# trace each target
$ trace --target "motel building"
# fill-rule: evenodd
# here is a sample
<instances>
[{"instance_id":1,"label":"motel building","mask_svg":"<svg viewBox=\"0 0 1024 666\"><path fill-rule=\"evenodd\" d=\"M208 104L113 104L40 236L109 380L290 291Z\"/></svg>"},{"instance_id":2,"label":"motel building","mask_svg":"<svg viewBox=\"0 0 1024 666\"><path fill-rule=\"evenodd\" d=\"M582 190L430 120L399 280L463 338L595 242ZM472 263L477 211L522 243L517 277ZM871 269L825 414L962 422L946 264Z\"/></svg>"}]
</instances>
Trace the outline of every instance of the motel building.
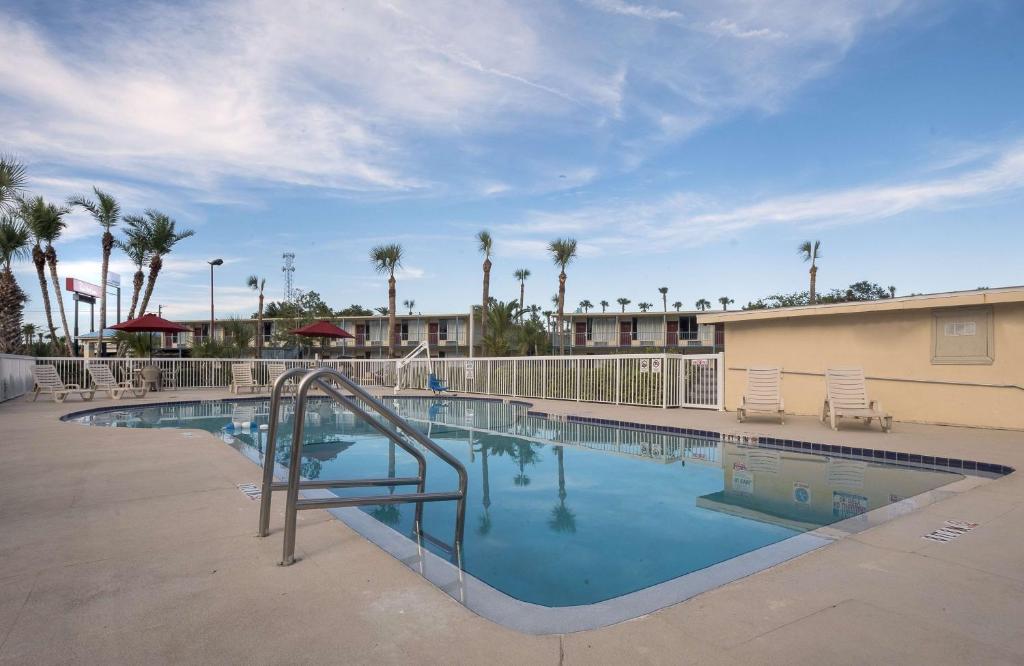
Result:
<instances>
[{"instance_id":1,"label":"motel building","mask_svg":"<svg viewBox=\"0 0 1024 666\"><path fill-rule=\"evenodd\" d=\"M564 332L561 338L551 330L552 353L558 353L559 343L564 342L566 354L587 355L626 353L662 353L690 354L719 352L725 348L722 325L697 323L697 312L670 312L568 313L564 316ZM483 356L479 324L467 313L447 314L397 314L394 337L398 354L403 356L426 342L433 358ZM387 315L367 316L330 317L326 319L354 335L352 339L330 340L311 339L313 353L326 355L333 358L388 358ZM192 344L206 340L210 333L210 321L206 319L174 320L192 330L188 333L154 334L158 355L190 357ZM293 358L298 353L294 346L287 346L280 340L285 332L300 325L295 319L264 318L263 323L263 357L268 358ZM84 356L97 356L96 332L86 332L76 337ZM225 327L231 319L214 320L213 334L216 340L225 341ZM256 319L241 319L255 327ZM104 334L112 337L113 330Z\"/></svg>"}]
</instances>

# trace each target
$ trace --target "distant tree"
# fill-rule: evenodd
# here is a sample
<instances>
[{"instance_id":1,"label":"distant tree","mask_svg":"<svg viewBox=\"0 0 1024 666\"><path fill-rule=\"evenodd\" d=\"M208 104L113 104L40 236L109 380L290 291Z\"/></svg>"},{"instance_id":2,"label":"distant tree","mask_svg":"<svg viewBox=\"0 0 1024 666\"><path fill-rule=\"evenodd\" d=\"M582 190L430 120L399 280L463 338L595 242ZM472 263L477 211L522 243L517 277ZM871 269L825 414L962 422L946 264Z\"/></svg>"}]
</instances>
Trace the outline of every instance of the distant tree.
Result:
<instances>
[{"instance_id":1,"label":"distant tree","mask_svg":"<svg viewBox=\"0 0 1024 666\"><path fill-rule=\"evenodd\" d=\"M681 301L677 301L672 304L672 305L676 312L680 311L683 304Z\"/></svg>"},{"instance_id":2,"label":"distant tree","mask_svg":"<svg viewBox=\"0 0 1024 666\"><path fill-rule=\"evenodd\" d=\"M844 289L833 289L817 297L816 303L822 304L879 300L893 298L896 290L894 286L886 287L867 281L860 281L850 285ZM747 310L803 306L811 304L809 292L803 291L786 294L774 294L767 297L750 302L743 307Z\"/></svg>"},{"instance_id":3,"label":"distant tree","mask_svg":"<svg viewBox=\"0 0 1024 666\"><path fill-rule=\"evenodd\" d=\"M490 302L489 289L491 267L492 267L491 257L493 246L493 240L490 234L487 230L483 230L477 233L476 238L478 242L478 249L484 257L482 267L483 271L482 292L481 320L481 338L486 334L488 319L487 314Z\"/></svg>"},{"instance_id":4,"label":"distant tree","mask_svg":"<svg viewBox=\"0 0 1024 666\"><path fill-rule=\"evenodd\" d=\"M388 276L388 341L389 355L393 358L396 354L394 331L396 320L396 286L395 271L402 266L403 248L398 244L377 245L371 249L370 256L371 263L377 272Z\"/></svg>"},{"instance_id":5,"label":"distant tree","mask_svg":"<svg viewBox=\"0 0 1024 666\"><path fill-rule=\"evenodd\" d=\"M373 314L372 310L363 307L357 304L352 304L346 308L336 311L335 315L344 317L349 316L369 316Z\"/></svg>"},{"instance_id":6,"label":"distant tree","mask_svg":"<svg viewBox=\"0 0 1024 666\"><path fill-rule=\"evenodd\" d=\"M388 307L384 306L379 306L374 309L376 313L382 315L382 316L386 316L390 313Z\"/></svg>"},{"instance_id":7,"label":"distant tree","mask_svg":"<svg viewBox=\"0 0 1024 666\"><path fill-rule=\"evenodd\" d=\"M617 299L617 303L621 306L621 311L624 313L627 305L631 304L631 300L627 298L621 297Z\"/></svg>"},{"instance_id":8,"label":"distant tree","mask_svg":"<svg viewBox=\"0 0 1024 666\"><path fill-rule=\"evenodd\" d=\"M711 302L704 298L700 298L695 304L696 309L700 311L705 311L711 307Z\"/></svg>"},{"instance_id":9,"label":"distant tree","mask_svg":"<svg viewBox=\"0 0 1024 666\"><path fill-rule=\"evenodd\" d=\"M611 304L606 300L601 300L599 304L602 308L602 312L606 312L607 308Z\"/></svg>"},{"instance_id":10,"label":"distant tree","mask_svg":"<svg viewBox=\"0 0 1024 666\"><path fill-rule=\"evenodd\" d=\"M589 309L594 307L591 301L585 299L585 300L580 301L579 306L585 313L589 313Z\"/></svg>"},{"instance_id":11,"label":"distant tree","mask_svg":"<svg viewBox=\"0 0 1024 666\"><path fill-rule=\"evenodd\" d=\"M104 347L104 335L106 326L107 286L110 256L115 244L115 238L110 230L119 223L121 210L119 204L113 196L94 187L95 200L80 195L69 198L68 205L74 207L80 207L87 211L100 226L103 230L101 241L101 274L100 319L98 335L98 344L101 354Z\"/></svg>"},{"instance_id":12,"label":"distant tree","mask_svg":"<svg viewBox=\"0 0 1024 666\"><path fill-rule=\"evenodd\" d=\"M408 311L408 315L412 315L416 303L414 299L408 299L403 301L403 305Z\"/></svg>"},{"instance_id":13,"label":"distant tree","mask_svg":"<svg viewBox=\"0 0 1024 666\"><path fill-rule=\"evenodd\" d=\"M887 288L890 293L890 297L895 298L897 288L891 285Z\"/></svg>"},{"instance_id":14,"label":"distant tree","mask_svg":"<svg viewBox=\"0 0 1024 666\"><path fill-rule=\"evenodd\" d=\"M530 277L531 273L527 268L520 268L515 271L514 274L515 279L520 283L520 310L523 311L525 307L525 281Z\"/></svg>"},{"instance_id":15,"label":"distant tree","mask_svg":"<svg viewBox=\"0 0 1024 666\"><path fill-rule=\"evenodd\" d=\"M734 303L734 300L726 296L718 298L718 302L722 304L723 310L727 310L729 304Z\"/></svg>"},{"instance_id":16,"label":"distant tree","mask_svg":"<svg viewBox=\"0 0 1024 666\"><path fill-rule=\"evenodd\" d=\"M146 285L138 314L144 315L154 290L155 284L163 265L163 258L169 254L179 242L193 236L195 232L189 229L179 231L176 227L176 221L165 214L153 209L147 209L144 217L124 217L125 221L132 225L138 225L141 219L145 236L148 240L149 255L150 259Z\"/></svg>"},{"instance_id":17,"label":"distant tree","mask_svg":"<svg viewBox=\"0 0 1024 666\"><path fill-rule=\"evenodd\" d=\"M667 299L668 287L658 287L658 290L662 297L663 303L663 311L667 313Z\"/></svg>"},{"instance_id":18,"label":"distant tree","mask_svg":"<svg viewBox=\"0 0 1024 666\"><path fill-rule=\"evenodd\" d=\"M554 263L559 269L559 280L557 310L557 326L559 334L560 354L564 354L565 339L561 334L564 314L565 288L567 279L566 268L577 256L577 240L570 238L553 240L548 246L548 251Z\"/></svg>"},{"instance_id":19,"label":"distant tree","mask_svg":"<svg viewBox=\"0 0 1024 666\"><path fill-rule=\"evenodd\" d=\"M653 304L648 302L641 302L636 306L643 312L648 312L653 306Z\"/></svg>"},{"instance_id":20,"label":"distant tree","mask_svg":"<svg viewBox=\"0 0 1024 666\"><path fill-rule=\"evenodd\" d=\"M255 275L250 275L247 280L247 286L258 294L257 324L255 342L255 354L256 358L262 358L264 301L265 300L264 291L266 284L266 279Z\"/></svg>"},{"instance_id":21,"label":"distant tree","mask_svg":"<svg viewBox=\"0 0 1024 666\"><path fill-rule=\"evenodd\" d=\"M819 251L821 243L818 239L814 241L804 241L798 248L798 252L802 257L804 261L809 261L811 264L809 271L810 280L809 295L809 300L811 304L816 303L816 277L818 269L816 265L816 260L821 256Z\"/></svg>"}]
</instances>

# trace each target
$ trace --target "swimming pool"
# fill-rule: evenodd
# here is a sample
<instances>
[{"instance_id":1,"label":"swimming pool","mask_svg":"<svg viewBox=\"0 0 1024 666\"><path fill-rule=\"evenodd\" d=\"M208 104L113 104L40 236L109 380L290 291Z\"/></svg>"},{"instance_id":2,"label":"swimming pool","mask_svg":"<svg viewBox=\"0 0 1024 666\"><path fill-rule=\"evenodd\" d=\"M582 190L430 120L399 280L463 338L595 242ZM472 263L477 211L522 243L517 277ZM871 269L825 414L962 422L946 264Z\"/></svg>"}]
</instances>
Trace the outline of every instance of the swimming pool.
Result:
<instances>
[{"instance_id":1,"label":"swimming pool","mask_svg":"<svg viewBox=\"0 0 1024 666\"><path fill-rule=\"evenodd\" d=\"M527 607L559 609L606 605L615 599L652 596L672 604L679 594L658 595L666 582L689 580L690 589L701 572L721 572L743 560L740 576L829 542L816 530L934 490L964 477L946 470L904 467L880 462L725 442L712 438L564 420L530 413L526 404L482 400L397 397L383 400L459 460L469 472L466 530L458 581L475 580L477 609L489 587ZM416 465L412 457L335 403L314 399L307 410L301 473L307 479L415 476ZM71 420L90 425L137 428L190 428L210 431L259 464L266 443L267 399L242 399L128 407L72 415ZM409 504L331 510L393 554L404 547L394 533L413 536L413 507ZM452 579L451 572L438 575L440 559L450 559L455 507L451 501L424 506L424 531L432 537L418 544L433 554L434 578ZM450 489L456 473L445 464L429 464L427 491ZM291 415L286 413L278 440L277 463L288 465ZM342 497L369 494L380 489L332 490ZM452 594L466 600L464 587Z\"/></svg>"}]
</instances>

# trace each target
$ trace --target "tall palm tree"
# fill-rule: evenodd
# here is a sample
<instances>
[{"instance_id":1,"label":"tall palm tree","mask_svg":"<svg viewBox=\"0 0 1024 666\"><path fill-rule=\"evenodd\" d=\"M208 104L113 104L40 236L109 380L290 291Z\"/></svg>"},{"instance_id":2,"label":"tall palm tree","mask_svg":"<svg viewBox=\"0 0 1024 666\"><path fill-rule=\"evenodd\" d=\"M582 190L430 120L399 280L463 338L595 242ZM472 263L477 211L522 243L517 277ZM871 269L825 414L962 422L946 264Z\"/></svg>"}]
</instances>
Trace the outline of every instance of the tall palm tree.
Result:
<instances>
[{"instance_id":1,"label":"tall palm tree","mask_svg":"<svg viewBox=\"0 0 1024 666\"><path fill-rule=\"evenodd\" d=\"M129 320L135 318L135 311L145 278L143 267L147 262L150 254L148 237L145 224L145 219L138 216L126 216L122 219L129 225L125 232L124 237L115 241L116 246L123 251L136 267L133 277L133 290L127 317Z\"/></svg>"},{"instance_id":2,"label":"tall palm tree","mask_svg":"<svg viewBox=\"0 0 1024 666\"><path fill-rule=\"evenodd\" d=\"M531 273L528 269L522 268L517 270L513 273L515 278L520 284L520 309L525 310L525 281L530 277Z\"/></svg>"},{"instance_id":3,"label":"tall palm tree","mask_svg":"<svg viewBox=\"0 0 1024 666\"><path fill-rule=\"evenodd\" d=\"M579 303L580 308L584 310L585 313L589 313L589 309L594 308L593 303L585 299Z\"/></svg>"},{"instance_id":4,"label":"tall palm tree","mask_svg":"<svg viewBox=\"0 0 1024 666\"><path fill-rule=\"evenodd\" d=\"M24 338L24 344L27 346L31 345L36 334L37 330L36 326L30 323L22 325L22 334Z\"/></svg>"},{"instance_id":5,"label":"tall palm tree","mask_svg":"<svg viewBox=\"0 0 1024 666\"><path fill-rule=\"evenodd\" d=\"M98 338L98 347L102 355L106 322L107 296L107 283L110 255L116 241L110 230L119 222L121 209L119 204L113 196L94 187L95 200L79 195L68 198L68 206L77 206L86 210L104 230L101 240L102 256L101 273L100 320Z\"/></svg>"},{"instance_id":6,"label":"tall palm tree","mask_svg":"<svg viewBox=\"0 0 1024 666\"><path fill-rule=\"evenodd\" d=\"M624 314L626 306L630 304L631 300L623 297L617 298L617 303L621 306L621 310Z\"/></svg>"},{"instance_id":7,"label":"tall palm tree","mask_svg":"<svg viewBox=\"0 0 1024 666\"><path fill-rule=\"evenodd\" d=\"M386 244L376 246L370 250L370 261L378 273L388 275L388 347L390 356L394 357L396 355L394 330L396 321L396 285L395 272L401 265L404 250L400 244Z\"/></svg>"},{"instance_id":8,"label":"tall palm tree","mask_svg":"<svg viewBox=\"0 0 1024 666\"><path fill-rule=\"evenodd\" d=\"M607 308L611 304L606 300L601 300L599 304L602 308L602 312L606 312Z\"/></svg>"},{"instance_id":9,"label":"tall palm tree","mask_svg":"<svg viewBox=\"0 0 1024 666\"><path fill-rule=\"evenodd\" d=\"M889 285L888 289L891 298L895 298L897 289L896 286Z\"/></svg>"},{"instance_id":10,"label":"tall palm tree","mask_svg":"<svg viewBox=\"0 0 1024 666\"><path fill-rule=\"evenodd\" d=\"M821 244L819 240L812 241L805 241L798 246L798 254L800 254L805 262L809 261L811 264L809 271L810 278L809 295L809 302L813 305L816 301L816 280L817 270L816 261L821 255L819 250Z\"/></svg>"},{"instance_id":11,"label":"tall palm tree","mask_svg":"<svg viewBox=\"0 0 1024 666\"><path fill-rule=\"evenodd\" d=\"M676 312L680 311L683 304L681 301L677 301L672 304L672 305Z\"/></svg>"},{"instance_id":12,"label":"tall palm tree","mask_svg":"<svg viewBox=\"0 0 1024 666\"><path fill-rule=\"evenodd\" d=\"M408 311L408 315L412 315L416 303L414 299L408 299L403 301L403 305Z\"/></svg>"},{"instance_id":13,"label":"tall palm tree","mask_svg":"<svg viewBox=\"0 0 1024 666\"><path fill-rule=\"evenodd\" d=\"M24 164L19 161L12 156L0 154L0 212L14 213L18 206L18 202L22 195L27 184L27 174Z\"/></svg>"},{"instance_id":14,"label":"tall palm tree","mask_svg":"<svg viewBox=\"0 0 1024 666\"><path fill-rule=\"evenodd\" d=\"M155 283L163 265L163 257L170 253L178 242L194 235L195 231L188 229L178 232L175 221L165 214L153 209L149 209L144 212L147 219L148 242L150 255L149 270L144 294L139 310L139 315L145 314L154 289Z\"/></svg>"},{"instance_id":15,"label":"tall palm tree","mask_svg":"<svg viewBox=\"0 0 1024 666\"><path fill-rule=\"evenodd\" d=\"M663 311L667 313L667 299L668 287L658 287L658 290L662 297L663 301Z\"/></svg>"},{"instance_id":16,"label":"tall palm tree","mask_svg":"<svg viewBox=\"0 0 1024 666\"><path fill-rule=\"evenodd\" d=\"M711 305L710 301L704 298L702 298L695 302L695 307L702 312L710 309Z\"/></svg>"},{"instance_id":17,"label":"tall palm tree","mask_svg":"<svg viewBox=\"0 0 1024 666\"><path fill-rule=\"evenodd\" d=\"M34 327L29 332L22 326L23 306L28 297L18 284L12 270L13 261L27 259L30 255L28 248L32 237L24 223L12 216L4 214L0 216L0 353L14 354L21 350L23 336L28 338L30 343Z\"/></svg>"},{"instance_id":18,"label":"tall palm tree","mask_svg":"<svg viewBox=\"0 0 1024 666\"><path fill-rule=\"evenodd\" d=\"M60 236L66 226L64 216L68 213L68 209L47 202L38 196L23 203L19 213L28 226L35 240L35 244L32 250L34 263L40 282L51 340L57 341L56 329L53 323L52 311L44 273L45 266L49 267L53 287L55 292L63 330L65 350L69 356L73 355L70 331L68 326L56 268L58 259L53 244Z\"/></svg>"},{"instance_id":19,"label":"tall palm tree","mask_svg":"<svg viewBox=\"0 0 1024 666\"><path fill-rule=\"evenodd\" d=\"M492 266L491 257L493 244L493 240L490 234L487 230L481 230L476 236L479 251L483 254L484 258L482 267L483 271L481 315L481 337L486 335L488 316L490 271Z\"/></svg>"},{"instance_id":20,"label":"tall palm tree","mask_svg":"<svg viewBox=\"0 0 1024 666\"><path fill-rule=\"evenodd\" d=\"M250 275L247 280L247 286L252 290L258 293L257 327L255 341L255 358L262 358L263 336L264 295L264 291L266 284L266 279L255 275Z\"/></svg>"},{"instance_id":21,"label":"tall palm tree","mask_svg":"<svg viewBox=\"0 0 1024 666\"><path fill-rule=\"evenodd\" d=\"M723 310L727 310L729 304L734 303L734 299L732 299L726 296L718 298L718 302L722 304Z\"/></svg>"},{"instance_id":22,"label":"tall palm tree","mask_svg":"<svg viewBox=\"0 0 1024 666\"><path fill-rule=\"evenodd\" d=\"M654 305L646 301L638 303L638 308L643 312L648 312Z\"/></svg>"},{"instance_id":23,"label":"tall palm tree","mask_svg":"<svg viewBox=\"0 0 1024 666\"><path fill-rule=\"evenodd\" d=\"M548 249L554 263L560 268L559 281L557 315L557 329L559 333L560 354L564 354L565 341L562 335L565 297L565 287L567 276L565 270L577 255L577 240L570 238L556 239L549 244Z\"/></svg>"}]
</instances>

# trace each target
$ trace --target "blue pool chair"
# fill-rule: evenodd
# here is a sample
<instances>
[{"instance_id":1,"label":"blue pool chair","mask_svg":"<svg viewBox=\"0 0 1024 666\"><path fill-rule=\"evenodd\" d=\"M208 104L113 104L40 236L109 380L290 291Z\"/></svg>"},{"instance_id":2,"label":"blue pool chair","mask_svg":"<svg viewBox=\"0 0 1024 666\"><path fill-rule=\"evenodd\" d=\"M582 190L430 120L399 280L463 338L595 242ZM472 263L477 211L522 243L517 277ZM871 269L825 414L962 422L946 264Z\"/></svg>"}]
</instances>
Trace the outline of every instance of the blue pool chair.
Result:
<instances>
[{"instance_id":1,"label":"blue pool chair","mask_svg":"<svg viewBox=\"0 0 1024 666\"><path fill-rule=\"evenodd\" d=\"M428 389L432 391L436 395L446 392L451 392L449 388L445 385L432 373L428 376Z\"/></svg>"}]
</instances>

